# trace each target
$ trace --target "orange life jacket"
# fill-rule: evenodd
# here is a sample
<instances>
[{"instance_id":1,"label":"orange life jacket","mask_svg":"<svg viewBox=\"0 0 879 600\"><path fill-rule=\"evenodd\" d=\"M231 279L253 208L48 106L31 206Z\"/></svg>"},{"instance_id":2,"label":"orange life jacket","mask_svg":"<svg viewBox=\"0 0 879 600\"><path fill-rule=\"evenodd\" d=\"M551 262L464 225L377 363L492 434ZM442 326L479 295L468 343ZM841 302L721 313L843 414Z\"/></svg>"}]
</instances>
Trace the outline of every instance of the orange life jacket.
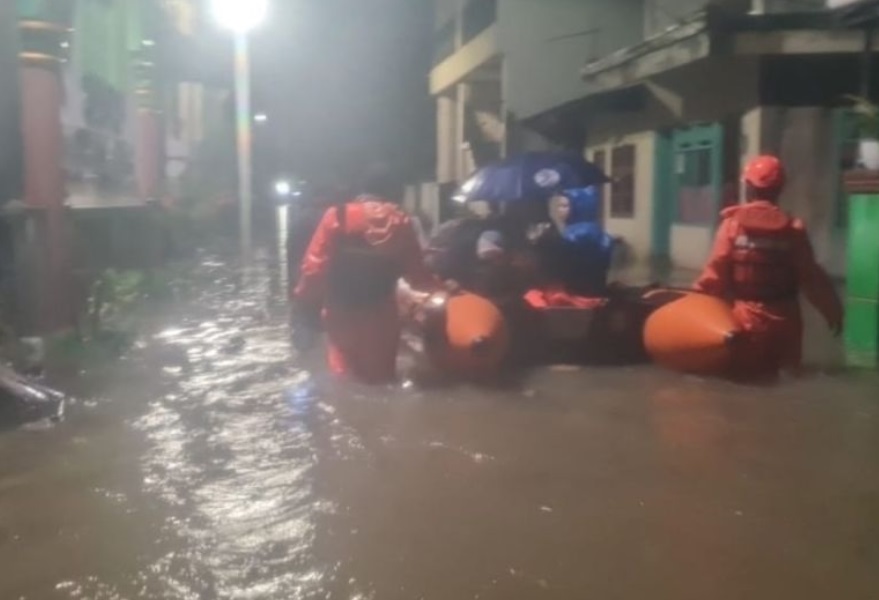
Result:
<instances>
[{"instance_id":1,"label":"orange life jacket","mask_svg":"<svg viewBox=\"0 0 879 600\"><path fill-rule=\"evenodd\" d=\"M339 227L339 236L336 241L335 251L329 262L327 274L327 304L350 308L370 308L392 299L395 293L397 281L401 277L403 260L394 244L394 238L405 216L394 206L379 199L363 198L356 202L339 205L335 208Z\"/></svg>"},{"instance_id":2,"label":"orange life jacket","mask_svg":"<svg viewBox=\"0 0 879 600\"><path fill-rule=\"evenodd\" d=\"M733 297L738 300L761 302L792 300L798 296L798 282L794 259L793 219L778 207L767 203L751 203L730 209L728 214L738 225L733 243L731 280Z\"/></svg>"}]
</instances>

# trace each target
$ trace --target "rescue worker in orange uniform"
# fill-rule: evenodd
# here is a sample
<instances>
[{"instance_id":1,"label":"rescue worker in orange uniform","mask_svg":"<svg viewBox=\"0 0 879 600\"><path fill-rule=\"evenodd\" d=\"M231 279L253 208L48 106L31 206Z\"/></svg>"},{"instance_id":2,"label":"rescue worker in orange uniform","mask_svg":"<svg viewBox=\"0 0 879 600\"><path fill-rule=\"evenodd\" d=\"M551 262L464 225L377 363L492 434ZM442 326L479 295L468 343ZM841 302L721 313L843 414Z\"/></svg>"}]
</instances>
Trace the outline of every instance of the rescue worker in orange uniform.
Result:
<instances>
[{"instance_id":1,"label":"rescue worker in orange uniform","mask_svg":"<svg viewBox=\"0 0 879 600\"><path fill-rule=\"evenodd\" d=\"M842 332L843 308L830 277L817 263L803 222L786 213L777 204L786 180L784 167L777 157L765 155L751 159L744 172L743 181L746 187L746 203L725 208L711 257L695 286L697 290L732 300L734 314L746 333L736 354L736 376L772 376L783 370L797 371L801 365L803 328L799 299L800 292L817 308L835 334Z\"/></svg>"},{"instance_id":2,"label":"rescue worker in orange uniform","mask_svg":"<svg viewBox=\"0 0 879 600\"><path fill-rule=\"evenodd\" d=\"M395 204L400 196L386 174L372 174L362 194L349 202L328 209L312 239L302 263L299 281L294 291L294 301L311 312L322 309L324 330L327 337L329 367L334 374L351 376L366 383L383 384L394 380L401 327L395 295L398 279L403 278L414 288L435 288L435 280L424 264L418 237L409 216Z\"/></svg>"}]
</instances>

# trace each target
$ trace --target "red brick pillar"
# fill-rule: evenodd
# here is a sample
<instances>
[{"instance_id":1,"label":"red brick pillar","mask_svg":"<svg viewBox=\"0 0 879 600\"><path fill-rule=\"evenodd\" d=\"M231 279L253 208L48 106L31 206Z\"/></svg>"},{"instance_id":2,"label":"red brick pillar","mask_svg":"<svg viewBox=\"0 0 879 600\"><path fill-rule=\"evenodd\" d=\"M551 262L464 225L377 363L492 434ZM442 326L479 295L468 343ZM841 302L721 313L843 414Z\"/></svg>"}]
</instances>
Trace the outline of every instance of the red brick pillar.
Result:
<instances>
[{"instance_id":1,"label":"red brick pillar","mask_svg":"<svg viewBox=\"0 0 879 600\"><path fill-rule=\"evenodd\" d=\"M163 139L161 116L157 111L147 108L139 108L137 118L137 134L135 156L135 167L138 196L144 200L159 200L161 177L162 179L161 166L161 146Z\"/></svg>"},{"instance_id":2,"label":"red brick pillar","mask_svg":"<svg viewBox=\"0 0 879 600\"><path fill-rule=\"evenodd\" d=\"M21 118L24 164L24 200L39 225L39 242L43 251L37 265L38 270L36 297L39 304L36 326L39 334L55 332L73 325L75 317L72 313L70 243L67 232L68 222L64 205L66 198L66 177L64 171L64 145L60 114L63 98L63 84L60 72L62 61L62 41L68 37L70 31L66 25L47 21L23 20L18 24L21 37L20 65L21 103Z\"/></svg>"},{"instance_id":3,"label":"red brick pillar","mask_svg":"<svg viewBox=\"0 0 879 600\"><path fill-rule=\"evenodd\" d=\"M135 152L135 171L138 196L143 200L160 200L163 193L164 175L164 150L165 136L161 109L162 103L156 72L157 57L154 44L141 46L132 58L135 76L135 92L138 104Z\"/></svg>"}]
</instances>

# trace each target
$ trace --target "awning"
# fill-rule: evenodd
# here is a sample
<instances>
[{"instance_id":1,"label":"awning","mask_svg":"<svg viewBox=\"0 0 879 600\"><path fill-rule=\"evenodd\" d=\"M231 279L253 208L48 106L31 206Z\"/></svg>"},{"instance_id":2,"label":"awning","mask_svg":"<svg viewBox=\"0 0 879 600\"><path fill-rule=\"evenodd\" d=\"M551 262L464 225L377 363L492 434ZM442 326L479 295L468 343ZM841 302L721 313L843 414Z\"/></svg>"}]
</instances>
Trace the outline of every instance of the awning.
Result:
<instances>
[{"instance_id":1,"label":"awning","mask_svg":"<svg viewBox=\"0 0 879 600\"><path fill-rule=\"evenodd\" d=\"M840 30L840 20L845 15L879 15L879 0L863 0L847 7L813 11L756 15L731 13L712 7L695 13L658 35L586 65L581 72L582 79L588 84L588 94L597 94L643 81L651 77L711 56L742 54L797 54L858 51L859 43L856 32Z\"/></svg>"},{"instance_id":2,"label":"awning","mask_svg":"<svg viewBox=\"0 0 879 600\"><path fill-rule=\"evenodd\" d=\"M608 90L631 85L661 72L685 65L708 56L711 51L711 21L710 10L696 12L679 24L658 35L633 46L625 48L586 65L581 72L582 79L589 85L590 94L596 94Z\"/></svg>"},{"instance_id":3,"label":"awning","mask_svg":"<svg viewBox=\"0 0 879 600\"><path fill-rule=\"evenodd\" d=\"M582 148L586 133L584 124L590 112L635 112L643 109L647 102L650 94L644 83L637 83L604 93L584 97L567 103L523 120L523 125L566 147L573 148Z\"/></svg>"},{"instance_id":4,"label":"awning","mask_svg":"<svg viewBox=\"0 0 879 600\"><path fill-rule=\"evenodd\" d=\"M847 27L860 27L873 26L879 24L879 0L860 0L835 9L835 21L842 26Z\"/></svg>"}]
</instances>

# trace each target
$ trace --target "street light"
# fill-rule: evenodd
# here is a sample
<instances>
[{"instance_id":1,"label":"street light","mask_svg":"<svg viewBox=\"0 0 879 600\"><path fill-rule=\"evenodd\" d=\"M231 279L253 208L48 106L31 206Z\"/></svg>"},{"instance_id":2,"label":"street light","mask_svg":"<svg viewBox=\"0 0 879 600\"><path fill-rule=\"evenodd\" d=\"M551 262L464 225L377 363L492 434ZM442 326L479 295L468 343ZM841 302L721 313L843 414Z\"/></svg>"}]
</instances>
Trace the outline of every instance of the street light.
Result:
<instances>
[{"instance_id":1,"label":"street light","mask_svg":"<svg viewBox=\"0 0 879 600\"><path fill-rule=\"evenodd\" d=\"M293 187L290 181L282 179L275 182L274 187L276 195L282 198L285 198L289 196L293 193Z\"/></svg>"},{"instance_id":2,"label":"street light","mask_svg":"<svg viewBox=\"0 0 879 600\"><path fill-rule=\"evenodd\" d=\"M235 44L235 61L234 65L239 193L240 223L240 240L242 256L246 261L250 255L252 235L252 127L250 103L250 74L248 34L265 19L268 9L268 0L212 0L212 10L214 17L219 24L233 33Z\"/></svg>"},{"instance_id":3,"label":"street light","mask_svg":"<svg viewBox=\"0 0 879 600\"><path fill-rule=\"evenodd\" d=\"M265 124L268 120L268 115L264 113L258 113L254 115L254 122L261 124Z\"/></svg>"}]
</instances>

